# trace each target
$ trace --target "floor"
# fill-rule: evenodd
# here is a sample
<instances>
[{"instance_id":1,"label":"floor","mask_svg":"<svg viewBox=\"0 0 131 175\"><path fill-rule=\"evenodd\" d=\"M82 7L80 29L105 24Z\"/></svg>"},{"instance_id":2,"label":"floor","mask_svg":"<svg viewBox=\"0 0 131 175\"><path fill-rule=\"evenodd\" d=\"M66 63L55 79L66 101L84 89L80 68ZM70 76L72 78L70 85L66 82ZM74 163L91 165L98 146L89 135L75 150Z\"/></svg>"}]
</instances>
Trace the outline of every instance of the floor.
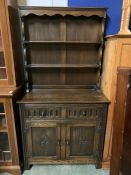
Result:
<instances>
[{"instance_id":1,"label":"floor","mask_svg":"<svg viewBox=\"0 0 131 175\"><path fill-rule=\"evenodd\" d=\"M96 169L95 166L91 165L42 165L40 166L33 166L30 171L28 170L27 170L22 174L25 175L109 175L109 171L108 170ZM7 173L0 173L0 175L10 175Z\"/></svg>"}]
</instances>

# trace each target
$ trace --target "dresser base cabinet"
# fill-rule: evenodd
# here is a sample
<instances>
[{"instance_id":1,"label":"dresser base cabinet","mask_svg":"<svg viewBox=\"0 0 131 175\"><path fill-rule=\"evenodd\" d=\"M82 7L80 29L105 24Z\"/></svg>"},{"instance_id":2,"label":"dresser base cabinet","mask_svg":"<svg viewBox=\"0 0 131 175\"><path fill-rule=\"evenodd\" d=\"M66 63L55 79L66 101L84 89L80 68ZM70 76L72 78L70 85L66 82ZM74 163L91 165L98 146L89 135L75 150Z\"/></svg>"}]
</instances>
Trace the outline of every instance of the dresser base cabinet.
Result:
<instances>
[{"instance_id":1,"label":"dresser base cabinet","mask_svg":"<svg viewBox=\"0 0 131 175\"><path fill-rule=\"evenodd\" d=\"M107 108L108 106L107 101L102 103L69 103L71 102L66 103L62 100L65 103L52 103L55 95L56 95L54 90L51 95L51 89L49 94L42 95L41 93L41 98L46 99L46 103L42 102L41 103L34 99L34 103L28 102L29 98L32 98L32 93L27 94L21 102L20 100L19 105L21 117L21 122L23 137L24 154L25 164L25 169L29 168L29 165L38 164L67 164L69 163L80 164L84 163L96 164L97 169L101 167L103 151L104 131L105 131L106 117ZM38 98L38 94L36 93L36 94ZM46 97L49 95L48 99ZM65 95L66 98L66 92Z\"/></svg>"}]
</instances>

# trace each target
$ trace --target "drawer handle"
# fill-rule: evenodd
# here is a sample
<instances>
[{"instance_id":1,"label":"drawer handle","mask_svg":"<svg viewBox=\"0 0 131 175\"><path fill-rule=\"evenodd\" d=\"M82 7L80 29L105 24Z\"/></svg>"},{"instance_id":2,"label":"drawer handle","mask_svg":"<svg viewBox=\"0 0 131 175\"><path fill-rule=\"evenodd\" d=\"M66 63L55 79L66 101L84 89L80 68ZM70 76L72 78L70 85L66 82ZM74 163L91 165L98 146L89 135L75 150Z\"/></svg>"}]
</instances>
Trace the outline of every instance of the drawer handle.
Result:
<instances>
[{"instance_id":1,"label":"drawer handle","mask_svg":"<svg viewBox=\"0 0 131 175\"><path fill-rule=\"evenodd\" d=\"M86 116L87 115L86 111L82 111L82 116Z\"/></svg>"},{"instance_id":2,"label":"drawer handle","mask_svg":"<svg viewBox=\"0 0 131 175\"><path fill-rule=\"evenodd\" d=\"M60 145L61 141L59 139L57 142L58 147Z\"/></svg>"},{"instance_id":3,"label":"drawer handle","mask_svg":"<svg viewBox=\"0 0 131 175\"><path fill-rule=\"evenodd\" d=\"M47 115L47 111L42 111L42 113L41 113L43 117L46 117Z\"/></svg>"},{"instance_id":4,"label":"drawer handle","mask_svg":"<svg viewBox=\"0 0 131 175\"><path fill-rule=\"evenodd\" d=\"M66 140L66 145L70 145L70 144L69 140Z\"/></svg>"}]
</instances>

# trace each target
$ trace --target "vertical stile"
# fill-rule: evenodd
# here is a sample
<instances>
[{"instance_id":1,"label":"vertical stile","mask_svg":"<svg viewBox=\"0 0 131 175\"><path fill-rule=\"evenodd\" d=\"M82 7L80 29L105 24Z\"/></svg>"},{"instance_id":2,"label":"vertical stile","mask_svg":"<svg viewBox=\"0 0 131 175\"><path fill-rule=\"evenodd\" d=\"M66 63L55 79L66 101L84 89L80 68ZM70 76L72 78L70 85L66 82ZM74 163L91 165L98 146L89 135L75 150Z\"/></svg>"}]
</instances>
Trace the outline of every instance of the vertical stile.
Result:
<instances>
[{"instance_id":1,"label":"vertical stile","mask_svg":"<svg viewBox=\"0 0 131 175\"><path fill-rule=\"evenodd\" d=\"M64 16L63 18L65 19L61 21L60 27L61 31L60 29L61 34L60 32L60 37L61 41L66 41L66 21ZM61 63L62 64L66 64L66 44L67 43L63 44L62 48ZM61 70L61 80L63 85L66 84L66 69L64 68L62 69Z\"/></svg>"},{"instance_id":2,"label":"vertical stile","mask_svg":"<svg viewBox=\"0 0 131 175\"><path fill-rule=\"evenodd\" d=\"M98 74L99 79L98 80L97 86L100 88L101 82L101 76L102 66L101 68L102 63L103 59L102 61L103 55L103 51L104 37L104 29L105 21L105 17L103 17L101 21L102 24L101 24L99 28L99 33L102 35L98 37L101 37L99 39L101 43L100 48L99 46L98 57L98 63L100 66Z\"/></svg>"},{"instance_id":3,"label":"vertical stile","mask_svg":"<svg viewBox=\"0 0 131 175\"><path fill-rule=\"evenodd\" d=\"M28 73L28 71L26 67L27 65L26 51L26 46L27 45L23 44L23 52L24 62L24 66L25 72L24 70L25 74L26 88L26 92L28 93L30 91L29 86ZM24 20L22 16L21 21L22 34L22 38L24 42L25 41L25 37L24 24Z\"/></svg>"}]
</instances>

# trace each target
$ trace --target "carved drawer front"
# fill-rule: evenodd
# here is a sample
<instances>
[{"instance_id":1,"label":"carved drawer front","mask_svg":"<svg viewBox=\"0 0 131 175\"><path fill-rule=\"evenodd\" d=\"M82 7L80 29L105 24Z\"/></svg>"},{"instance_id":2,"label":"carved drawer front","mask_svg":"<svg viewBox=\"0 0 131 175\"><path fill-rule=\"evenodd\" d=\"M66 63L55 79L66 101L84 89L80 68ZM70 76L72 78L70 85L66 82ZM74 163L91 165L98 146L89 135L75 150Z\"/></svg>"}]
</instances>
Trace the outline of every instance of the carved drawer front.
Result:
<instances>
[{"instance_id":1,"label":"carved drawer front","mask_svg":"<svg viewBox=\"0 0 131 175\"><path fill-rule=\"evenodd\" d=\"M66 116L67 118L80 119L100 119L103 109L103 105L94 105L96 104L90 105L82 105L84 106L77 104L79 105L73 105L66 108Z\"/></svg>"},{"instance_id":2,"label":"carved drawer front","mask_svg":"<svg viewBox=\"0 0 131 175\"><path fill-rule=\"evenodd\" d=\"M61 108L59 106L51 105L33 105L29 104L31 105L26 105L24 108L24 115L26 118L39 119L49 120L52 119L57 119L61 117Z\"/></svg>"},{"instance_id":3,"label":"carved drawer front","mask_svg":"<svg viewBox=\"0 0 131 175\"><path fill-rule=\"evenodd\" d=\"M41 119L48 120L64 118L73 119L90 119L92 120L101 119L102 115L103 117L103 112L105 109L104 105L102 104L87 104L83 105L79 104L75 105L74 104L70 105L66 104L67 105L58 104L54 105L52 104L48 105L44 104L27 104L23 106L21 106L21 110L25 118L36 119Z\"/></svg>"},{"instance_id":4,"label":"carved drawer front","mask_svg":"<svg viewBox=\"0 0 131 175\"><path fill-rule=\"evenodd\" d=\"M53 160L55 159L59 159L60 155L60 147L59 149L60 143L60 127L56 125L58 124L51 122L53 123L48 122L48 123L40 121L39 122L35 121L30 122L26 121L26 126L25 130L27 130L26 136L27 149L26 156L32 159L33 160L45 160L49 159Z\"/></svg>"},{"instance_id":5,"label":"carved drawer front","mask_svg":"<svg viewBox=\"0 0 131 175\"><path fill-rule=\"evenodd\" d=\"M95 160L95 158L98 148L99 136L98 127L99 129L98 123L83 123L79 124L71 124L67 125L67 133L66 140L67 144L66 149L66 155L67 159L79 160L79 159L83 160L87 160L87 159L91 162Z\"/></svg>"}]
</instances>

